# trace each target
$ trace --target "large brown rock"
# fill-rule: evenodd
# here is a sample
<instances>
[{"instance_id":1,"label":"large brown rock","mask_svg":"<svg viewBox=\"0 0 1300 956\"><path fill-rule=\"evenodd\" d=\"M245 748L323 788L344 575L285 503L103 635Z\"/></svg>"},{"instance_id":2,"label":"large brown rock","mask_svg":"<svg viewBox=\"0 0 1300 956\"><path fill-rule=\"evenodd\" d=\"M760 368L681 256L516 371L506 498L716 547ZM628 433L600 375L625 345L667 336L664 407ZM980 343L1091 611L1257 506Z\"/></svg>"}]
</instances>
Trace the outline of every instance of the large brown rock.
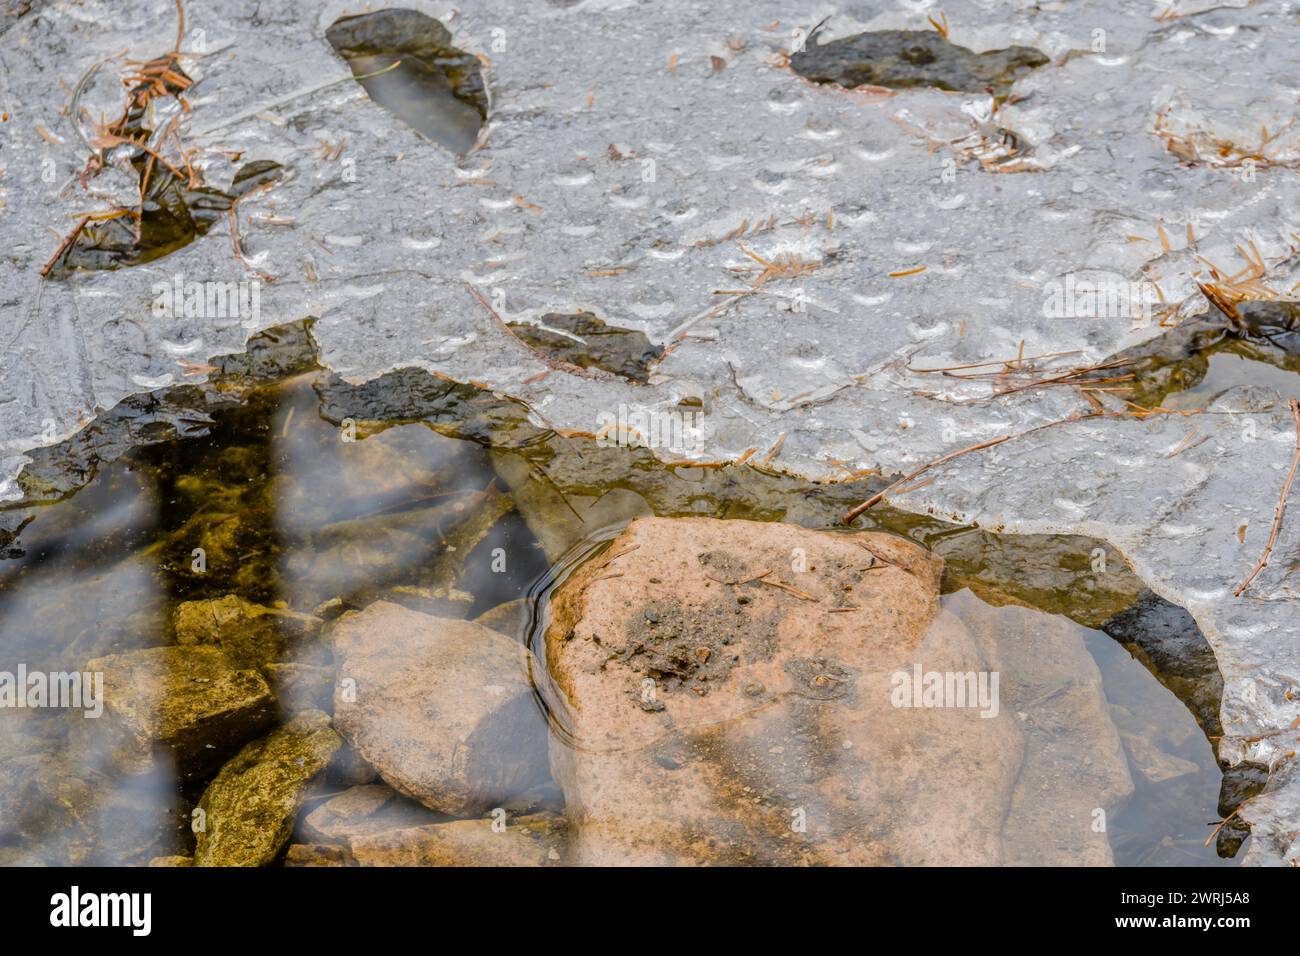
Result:
<instances>
[{"instance_id":1,"label":"large brown rock","mask_svg":"<svg viewBox=\"0 0 1300 956\"><path fill-rule=\"evenodd\" d=\"M127 652L89 660L83 669L104 674L104 714L100 719L77 722L84 754L98 749L116 768L130 772L150 771L156 750L169 757L182 775L187 775L223 759L275 719L275 703L267 682L257 671L236 666L224 652L209 646L169 646Z\"/></svg>"},{"instance_id":2,"label":"large brown rock","mask_svg":"<svg viewBox=\"0 0 1300 956\"><path fill-rule=\"evenodd\" d=\"M431 616L387 602L376 602L361 612L342 616L331 629L337 668L334 703L335 726L390 786L432 809L455 816L476 816L546 776L547 721L535 698L530 680L533 660L525 648L501 634L471 622Z\"/></svg>"},{"instance_id":3,"label":"large brown rock","mask_svg":"<svg viewBox=\"0 0 1300 956\"><path fill-rule=\"evenodd\" d=\"M552 772L564 791L573 832L569 861L581 864L889 863L940 865L1018 862L1016 829L1077 828L1057 857L1100 846L1094 863L1109 860L1104 834L1093 834L1085 807L1112 805L1128 783L1118 737L1106 718L1097 672L1072 631L1073 646L1001 647L997 624L972 628L939 606L940 559L905 540L877 533L816 532L777 523L655 518L635 520L604 554L582 566L556 593L546 641L554 710L562 727L551 748ZM1071 673L1105 743L1092 757L1105 767L1062 809L1062 761L1081 749L1041 740L993 689L992 676L1003 666L1020 667L1025 705L1056 670ZM927 673L984 675L987 706L899 706L902 684L913 687L914 664Z\"/></svg>"}]
</instances>

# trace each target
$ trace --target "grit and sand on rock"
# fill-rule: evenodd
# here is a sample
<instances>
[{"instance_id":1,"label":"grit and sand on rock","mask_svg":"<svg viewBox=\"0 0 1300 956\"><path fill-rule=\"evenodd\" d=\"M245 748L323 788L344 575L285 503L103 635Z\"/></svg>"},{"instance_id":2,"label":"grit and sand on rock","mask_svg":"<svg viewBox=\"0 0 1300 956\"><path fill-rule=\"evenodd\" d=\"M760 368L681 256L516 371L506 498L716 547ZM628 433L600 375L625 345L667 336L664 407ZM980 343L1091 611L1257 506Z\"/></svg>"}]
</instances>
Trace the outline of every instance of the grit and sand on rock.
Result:
<instances>
[{"instance_id":1,"label":"grit and sand on rock","mask_svg":"<svg viewBox=\"0 0 1300 956\"><path fill-rule=\"evenodd\" d=\"M551 748L552 771L565 794L573 863L722 864L754 863L891 864L1111 863L1110 849L1096 813L1117 808L1132 790L1127 764L1101 690L1099 674L1074 628L1042 628L1040 617L1018 608L990 609L966 594L939 608L940 559L902 539L882 534L815 532L777 523L652 518L635 520L605 553L580 568L556 594L545 646L565 729ZM911 681L917 666L925 673L1000 676L997 706L895 706L899 673Z\"/></svg>"}]
</instances>

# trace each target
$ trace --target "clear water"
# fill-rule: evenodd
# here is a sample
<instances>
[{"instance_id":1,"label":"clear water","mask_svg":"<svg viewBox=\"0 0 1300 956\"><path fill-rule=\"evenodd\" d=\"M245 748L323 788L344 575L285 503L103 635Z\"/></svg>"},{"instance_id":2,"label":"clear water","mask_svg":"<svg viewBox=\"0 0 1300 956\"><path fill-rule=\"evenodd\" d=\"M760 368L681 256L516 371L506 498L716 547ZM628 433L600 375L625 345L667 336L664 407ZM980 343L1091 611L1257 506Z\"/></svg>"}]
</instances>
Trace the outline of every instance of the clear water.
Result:
<instances>
[{"instance_id":1,"label":"clear water","mask_svg":"<svg viewBox=\"0 0 1300 956\"><path fill-rule=\"evenodd\" d=\"M837 530L840 513L875 489L869 482L819 486L757 468L669 469L644 452L561 438L529 424L523 408L407 369L365 386L351 387L312 365L299 332L255 341L250 358L233 357L211 385L178 387L108 413L78 437L38 458L23 480L43 503L0 510L0 669L78 669L91 657L174 642L173 613L180 603L232 594L291 615L327 617L383 599L433 613L465 617L496 613L495 626L538 649L553 586L637 514L743 517ZM998 536L881 509L868 520L946 556L945 607L991 615L1007 603L1070 629L1087 647L1126 745L1178 772L1153 782L1131 760L1136 792L1107 829L1117 864L1210 865L1225 862L1203 843L1214 822L1222 777L1209 744L1186 707L1149 670L1094 627L1132 602L1141 583L1120 572L1105 586L1090 578L1091 542L1079 539ZM0 756L8 789L0 788L0 861L145 864L152 856L190 852L189 813L216 769L186 770L160 762L145 776L127 776L59 712L0 710ZM300 652L303 662L328 667L328 650L314 645ZM508 555L507 574L493 570L496 553ZM193 549L203 548L207 566L196 571ZM552 786L546 805L563 812Z\"/></svg>"}]
</instances>

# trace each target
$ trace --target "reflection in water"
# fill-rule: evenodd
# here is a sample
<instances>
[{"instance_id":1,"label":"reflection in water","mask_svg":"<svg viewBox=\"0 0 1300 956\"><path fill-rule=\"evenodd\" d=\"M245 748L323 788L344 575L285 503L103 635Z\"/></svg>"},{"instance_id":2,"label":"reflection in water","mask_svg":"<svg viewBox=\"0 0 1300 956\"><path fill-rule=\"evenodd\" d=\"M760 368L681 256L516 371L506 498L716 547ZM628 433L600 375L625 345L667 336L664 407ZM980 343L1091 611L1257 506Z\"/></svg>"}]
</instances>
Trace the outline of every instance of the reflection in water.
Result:
<instances>
[{"instance_id":1,"label":"reflection in water","mask_svg":"<svg viewBox=\"0 0 1300 956\"><path fill-rule=\"evenodd\" d=\"M1300 376L1295 372L1227 349L1209 354L1203 377L1183 390L1171 394L1164 404L1168 408L1188 409L1205 407L1229 388L1249 386L1262 386L1276 391L1284 401L1294 398L1300 399Z\"/></svg>"},{"instance_id":2,"label":"reflection in water","mask_svg":"<svg viewBox=\"0 0 1300 956\"><path fill-rule=\"evenodd\" d=\"M1124 741L1136 790L1133 800L1110 821L1111 841L1117 865L1203 866L1227 863L1205 841L1220 817L1217 807L1223 775L1216 763L1212 747L1182 703L1120 645L1102 633L1086 631L1086 643L1099 668L1114 721Z\"/></svg>"},{"instance_id":3,"label":"reflection in water","mask_svg":"<svg viewBox=\"0 0 1300 956\"><path fill-rule=\"evenodd\" d=\"M470 152L488 112L480 65L475 57L453 47L450 33L436 20L413 10L384 10L373 13L341 18L327 30L327 39L345 59L370 98L422 134L461 155Z\"/></svg>"},{"instance_id":4,"label":"reflection in water","mask_svg":"<svg viewBox=\"0 0 1300 956\"><path fill-rule=\"evenodd\" d=\"M864 482L818 486L756 469L668 469L641 451L559 439L526 423L525 410L491 396L406 369L364 386L351 386L314 368L302 329L270 333L251 342L248 356L230 356L211 385L170 388L145 402L126 403L61 448L41 454L23 481L53 503L0 509L0 670L75 670L110 655L109 707L100 721L60 711L0 709L0 863L144 863L152 858L193 852L192 812L224 760L265 733L273 699L281 722L306 707L332 709L334 662L330 624L341 615L381 600L442 617L476 619L540 651L555 585L594 555L636 514L731 516L833 529L846 503L863 497ZM1053 635L1076 653L1058 684L1097 686L1097 667L1136 790L1126 806L1110 816L1110 843L1118 863L1160 864L1216 861L1201 844L1221 777L1194 719L1143 667L1108 639L1061 616L1095 625L1133 603L1140 585L1121 576L1105 583L1085 580L1094 543L1080 539L1009 538L883 510L872 519L946 557L943 619L1004 662L1000 723L1020 743L1010 759L1040 759L1039 771L1053 788L1079 782L1065 770L1097 763L1099 741L1059 709L1073 697L1055 695L1032 657L1010 659L1008 635ZM307 798L303 817L329 796L375 777L346 746ZM1029 806L1007 833L1008 859L1046 859L1047 840ZM573 726L543 666L533 665L540 700L551 711L556 746L573 745ZM553 784L530 792L509 805L553 817L564 809ZM383 811L406 826L448 819L399 797ZM203 707L211 707L213 681L233 703L222 704L222 736L197 737L215 726ZM734 763L729 773L764 775L754 762ZM221 667L195 680L219 647ZM1055 613L990 605L1031 602ZM164 740L140 761L140 744Z\"/></svg>"},{"instance_id":5,"label":"reflection in water","mask_svg":"<svg viewBox=\"0 0 1300 956\"><path fill-rule=\"evenodd\" d=\"M1283 400L1300 396L1300 349L1297 345L1297 332L1267 325L1262 318L1235 331L1219 320L1196 319L1183 324L1159 336L1123 352L1115 357L1130 364L1135 377L1132 399L1146 407L1196 408L1205 406L1232 387L1261 386L1275 390ZM1243 304L1259 307L1284 307L1286 303L1260 302Z\"/></svg>"}]
</instances>

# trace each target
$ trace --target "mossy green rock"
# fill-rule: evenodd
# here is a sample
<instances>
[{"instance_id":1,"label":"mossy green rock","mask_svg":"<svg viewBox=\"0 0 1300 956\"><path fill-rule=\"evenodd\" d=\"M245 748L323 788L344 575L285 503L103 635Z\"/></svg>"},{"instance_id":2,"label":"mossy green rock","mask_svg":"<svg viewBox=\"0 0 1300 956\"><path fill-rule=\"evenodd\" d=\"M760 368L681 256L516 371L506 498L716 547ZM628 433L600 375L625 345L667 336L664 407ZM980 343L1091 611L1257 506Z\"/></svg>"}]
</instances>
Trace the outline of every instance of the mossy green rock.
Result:
<instances>
[{"instance_id":1,"label":"mossy green rock","mask_svg":"<svg viewBox=\"0 0 1300 956\"><path fill-rule=\"evenodd\" d=\"M219 649L202 646L171 646L127 652L87 661L85 670L104 673L104 718L75 724L87 753L98 752L128 774L151 771L156 751L164 752L184 777L210 767L264 729L274 718L274 701L268 684L256 670L240 668Z\"/></svg>"},{"instance_id":2,"label":"mossy green rock","mask_svg":"<svg viewBox=\"0 0 1300 956\"><path fill-rule=\"evenodd\" d=\"M272 862L288 840L309 784L329 763L342 741L330 725L330 718L323 711L304 711L271 734L244 747L219 773L200 800L204 829L196 835L195 866L261 866Z\"/></svg>"},{"instance_id":3,"label":"mossy green rock","mask_svg":"<svg viewBox=\"0 0 1300 956\"><path fill-rule=\"evenodd\" d=\"M277 627L275 616L266 608L231 594L218 598L179 603L174 612L173 621L177 643L183 645L211 645L220 647L240 666L258 666L281 658L283 642Z\"/></svg>"}]
</instances>

